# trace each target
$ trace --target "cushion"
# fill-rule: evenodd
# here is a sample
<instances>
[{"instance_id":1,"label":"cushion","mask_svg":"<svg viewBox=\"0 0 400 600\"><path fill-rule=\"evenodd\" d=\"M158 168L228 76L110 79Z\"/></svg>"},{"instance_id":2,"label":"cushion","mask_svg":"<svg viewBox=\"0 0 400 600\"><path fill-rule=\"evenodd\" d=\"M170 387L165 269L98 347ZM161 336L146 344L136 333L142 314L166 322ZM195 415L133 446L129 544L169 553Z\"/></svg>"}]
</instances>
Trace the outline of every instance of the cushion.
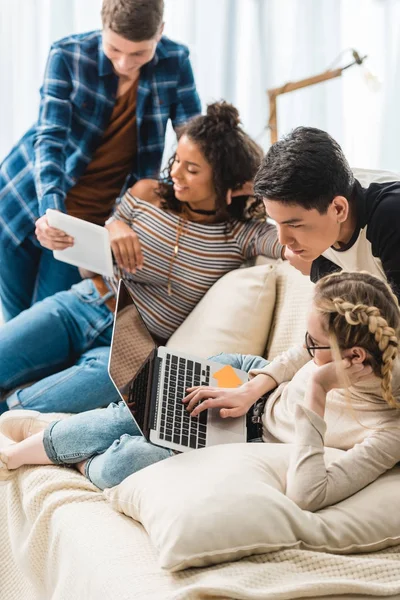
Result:
<instances>
[{"instance_id":1,"label":"cushion","mask_svg":"<svg viewBox=\"0 0 400 600\"><path fill-rule=\"evenodd\" d=\"M337 504L314 513L304 511L284 495L286 474L291 450L290 444L253 443L221 445L181 454L150 466L129 477L118 486L104 492L115 509L142 523L159 553L161 567L174 571L192 566L199 567L281 549L299 548L334 553L349 553L374 551L400 543L400 513L397 509L400 483L400 468L396 467L353 496ZM342 450L326 449L326 463L331 462L341 455Z\"/></svg>"},{"instance_id":2,"label":"cushion","mask_svg":"<svg viewBox=\"0 0 400 600\"><path fill-rule=\"evenodd\" d=\"M309 278L285 261L277 266L276 293L276 302L273 322L268 339L265 357L271 360L278 355L294 345L304 342L304 336L307 328L306 322L313 296L313 291L314 285Z\"/></svg>"},{"instance_id":3,"label":"cushion","mask_svg":"<svg viewBox=\"0 0 400 600\"><path fill-rule=\"evenodd\" d=\"M175 333L171 337L168 342L168 347L205 357L225 352L263 355L271 322L275 301L275 266L268 264L259 266L237 269L226 274L214 284Z\"/></svg>"}]
</instances>

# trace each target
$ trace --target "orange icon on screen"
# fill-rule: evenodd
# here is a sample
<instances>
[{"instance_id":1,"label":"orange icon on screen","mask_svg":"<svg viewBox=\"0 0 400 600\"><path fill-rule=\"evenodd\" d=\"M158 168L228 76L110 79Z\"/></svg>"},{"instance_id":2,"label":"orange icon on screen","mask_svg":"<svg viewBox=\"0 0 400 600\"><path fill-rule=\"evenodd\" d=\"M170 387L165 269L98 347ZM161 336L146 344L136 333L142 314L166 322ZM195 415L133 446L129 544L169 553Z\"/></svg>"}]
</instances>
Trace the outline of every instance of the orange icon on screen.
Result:
<instances>
[{"instance_id":1,"label":"orange icon on screen","mask_svg":"<svg viewBox=\"0 0 400 600\"><path fill-rule=\"evenodd\" d=\"M235 388L242 384L241 380L236 373L232 366L227 365L222 368L213 374L213 378L217 380L217 387L231 388Z\"/></svg>"}]
</instances>

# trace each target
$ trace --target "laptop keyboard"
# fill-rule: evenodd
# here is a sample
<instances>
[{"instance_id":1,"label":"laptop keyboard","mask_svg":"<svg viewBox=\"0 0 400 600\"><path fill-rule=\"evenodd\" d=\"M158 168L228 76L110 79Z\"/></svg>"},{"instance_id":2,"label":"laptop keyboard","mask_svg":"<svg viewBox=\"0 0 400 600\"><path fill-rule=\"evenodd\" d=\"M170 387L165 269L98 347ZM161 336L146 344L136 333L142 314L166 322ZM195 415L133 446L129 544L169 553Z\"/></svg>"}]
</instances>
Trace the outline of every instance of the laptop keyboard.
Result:
<instances>
[{"instance_id":1,"label":"laptop keyboard","mask_svg":"<svg viewBox=\"0 0 400 600\"><path fill-rule=\"evenodd\" d=\"M206 443L207 410L203 411L196 417L191 417L182 401L187 394L186 388L201 385L209 386L210 377L210 366L203 369L201 363L175 356L168 352L165 362L165 374L162 398L160 402L161 410L161 424L159 434L160 439L195 449L205 447Z\"/></svg>"},{"instance_id":2,"label":"laptop keyboard","mask_svg":"<svg viewBox=\"0 0 400 600\"><path fill-rule=\"evenodd\" d=\"M150 365L151 361L146 361L141 370L135 379L130 385L126 402L132 414L139 425L142 429L144 422L144 416L146 404L145 400L146 398L148 387L148 381ZM135 401L139 398L139 402Z\"/></svg>"}]
</instances>

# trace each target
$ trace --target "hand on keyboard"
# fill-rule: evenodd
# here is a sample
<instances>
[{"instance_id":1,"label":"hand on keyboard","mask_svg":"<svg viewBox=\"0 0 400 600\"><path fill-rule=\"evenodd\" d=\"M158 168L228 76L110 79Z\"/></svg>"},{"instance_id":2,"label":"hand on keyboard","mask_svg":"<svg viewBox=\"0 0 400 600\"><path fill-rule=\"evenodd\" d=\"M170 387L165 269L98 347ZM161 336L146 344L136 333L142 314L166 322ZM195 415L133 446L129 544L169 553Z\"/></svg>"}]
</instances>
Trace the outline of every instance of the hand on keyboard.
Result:
<instances>
[{"instance_id":1,"label":"hand on keyboard","mask_svg":"<svg viewBox=\"0 0 400 600\"><path fill-rule=\"evenodd\" d=\"M187 388L188 395L182 401L186 406L192 417L197 417L203 410L220 408L220 415L222 418L231 417L239 417L245 414L258 398L252 392L248 390L247 385L243 384L237 388L220 388L205 386L199 386Z\"/></svg>"}]
</instances>

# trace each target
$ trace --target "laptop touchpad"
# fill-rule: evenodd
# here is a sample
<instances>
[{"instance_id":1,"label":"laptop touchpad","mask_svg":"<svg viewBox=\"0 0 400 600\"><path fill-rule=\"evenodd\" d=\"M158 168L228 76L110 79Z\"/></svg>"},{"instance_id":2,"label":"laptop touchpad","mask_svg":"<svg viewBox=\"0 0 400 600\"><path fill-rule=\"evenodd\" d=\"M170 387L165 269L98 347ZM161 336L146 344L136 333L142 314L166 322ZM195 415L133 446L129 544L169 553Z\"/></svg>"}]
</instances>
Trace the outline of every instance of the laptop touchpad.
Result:
<instances>
[{"instance_id":1,"label":"laptop touchpad","mask_svg":"<svg viewBox=\"0 0 400 600\"><path fill-rule=\"evenodd\" d=\"M208 409L208 424L215 428L226 431L237 433L240 435L243 434L244 426L243 417L235 418L221 418L219 414L220 409Z\"/></svg>"}]
</instances>

